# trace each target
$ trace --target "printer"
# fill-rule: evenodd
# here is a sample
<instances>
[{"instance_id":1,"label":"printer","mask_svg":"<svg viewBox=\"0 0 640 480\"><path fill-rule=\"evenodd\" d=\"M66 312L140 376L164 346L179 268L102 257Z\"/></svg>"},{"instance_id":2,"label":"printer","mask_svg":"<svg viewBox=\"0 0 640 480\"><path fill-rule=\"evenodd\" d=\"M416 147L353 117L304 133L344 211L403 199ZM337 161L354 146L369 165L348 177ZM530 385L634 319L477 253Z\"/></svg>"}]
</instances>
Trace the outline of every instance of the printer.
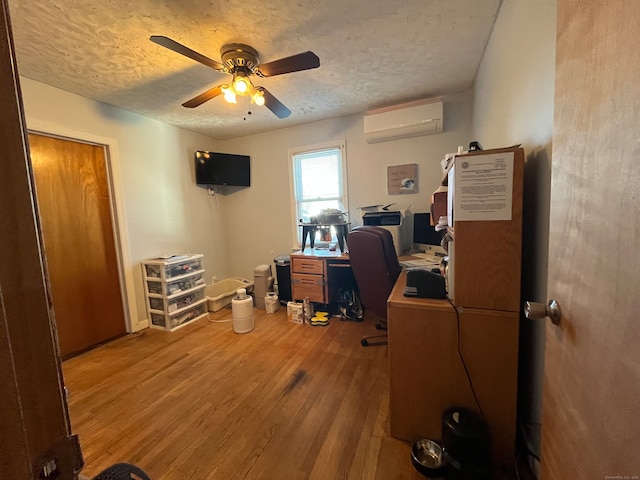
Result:
<instances>
[{"instance_id":1,"label":"printer","mask_svg":"<svg viewBox=\"0 0 640 480\"><path fill-rule=\"evenodd\" d=\"M364 225L380 226L401 225L403 217L402 212L398 211L377 211L375 212L367 212L362 216Z\"/></svg>"},{"instance_id":2,"label":"printer","mask_svg":"<svg viewBox=\"0 0 640 480\"><path fill-rule=\"evenodd\" d=\"M381 210L369 211L364 212L362 217L364 225L378 226L386 229L392 234L394 245L398 256L403 254L411 245L411 237L408 231L409 225L405 220L405 210L390 211Z\"/></svg>"}]
</instances>

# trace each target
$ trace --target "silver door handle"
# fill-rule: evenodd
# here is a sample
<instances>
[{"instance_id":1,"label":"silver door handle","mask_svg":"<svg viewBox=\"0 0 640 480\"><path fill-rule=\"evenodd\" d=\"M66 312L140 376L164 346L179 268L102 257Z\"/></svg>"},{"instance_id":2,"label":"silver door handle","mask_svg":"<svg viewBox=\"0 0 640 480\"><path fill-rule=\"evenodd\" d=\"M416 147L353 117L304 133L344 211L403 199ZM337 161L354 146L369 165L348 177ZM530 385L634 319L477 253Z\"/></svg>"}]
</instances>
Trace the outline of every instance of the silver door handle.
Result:
<instances>
[{"instance_id":1,"label":"silver door handle","mask_svg":"<svg viewBox=\"0 0 640 480\"><path fill-rule=\"evenodd\" d=\"M536 320L544 319L545 317L549 317L551 321L554 325L559 325L561 318L561 312L559 304L555 299L551 299L547 305L540 303L526 301L524 305L524 309L525 317L529 319Z\"/></svg>"}]
</instances>

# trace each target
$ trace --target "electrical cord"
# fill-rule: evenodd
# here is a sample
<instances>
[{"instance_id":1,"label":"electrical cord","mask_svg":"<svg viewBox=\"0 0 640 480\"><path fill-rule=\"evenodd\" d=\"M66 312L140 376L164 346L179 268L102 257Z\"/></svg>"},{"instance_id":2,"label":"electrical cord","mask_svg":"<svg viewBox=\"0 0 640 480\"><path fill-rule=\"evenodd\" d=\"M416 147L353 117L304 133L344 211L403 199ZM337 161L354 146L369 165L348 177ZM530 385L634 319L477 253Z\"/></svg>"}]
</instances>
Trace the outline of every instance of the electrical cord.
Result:
<instances>
[{"instance_id":1,"label":"electrical cord","mask_svg":"<svg viewBox=\"0 0 640 480\"><path fill-rule=\"evenodd\" d=\"M520 480L519 463L520 458L524 452L529 455L535 459L540 464L540 457L535 453L533 451L529 445L526 437L524 433L524 428L529 427L542 425L539 423L530 423L528 424L518 424L521 434L521 438L520 447L516 456L515 463L515 472L517 480ZM531 471L531 467L529 464L529 471Z\"/></svg>"},{"instance_id":2,"label":"electrical cord","mask_svg":"<svg viewBox=\"0 0 640 480\"><path fill-rule=\"evenodd\" d=\"M519 464L518 466L520 456L522 452L522 450L519 450L516 456L514 466L516 478L517 480L521 480L519 472Z\"/></svg>"},{"instance_id":3,"label":"electrical cord","mask_svg":"<svg viewBox=\"0 0 640 480\"><path fill-rule=\"evenodd\" d=\"M520 429L521 436L523 448L525 449L527 454L532 457L538 462L540 462L540 457L534 451L528 441L528 438L525 432L525 428L531 428L537 426L541 426L541 423L519 423L518 425Z\"/></svg>"},{"instance_id":4,"label":"electrical cord","mask_svg":"<svg viewBox=\"0 0 640 480\"><path fill-rule=\"evenodd\" d=\"M528 455L532 457L538 462L540 462L540 457L531 450L530 448L526 447L526 451Z\"/></svg>"},{"instance_id":5,"label":"electrical cord","mask_svg":"<svg viewBox=\"0 0 640 480\"><path fill-rule=\"evenodd\" d=\"M216 191L214 188L210 188L207 190L209 198L209 207L211 218L211 223L213 232L214 240L214 247L216 263L216 268L219 268L220 264L219 251L218 247L219 243L216 238L218 231L216 224L216 214L219 207L219 199Z\"/></svg>"},{"instance_id":6,"label":"electrical cord","mask_svg":"<svg viewBox=\"0 0 640 480\"><path fill-rule=\"evenodd\" d=\"M515 467L516 480L521 480L519 469L519 460L523 452L527 453L528 454L537 460L538 463L540 463L540 458L527 447L527 446L523 443L516 456L515 463L514 467Z\"/></svg>"},{"instance_id":7,"label":"electrical cord","mask_svg":"<svg viewBox=\"0 0 640 480\"><path fill-rule=\"evenodd\" d=\"M472 393L476 404L483 420L486 424L486 418L477 396L470 373L466 364L464 357L462 353L461 344L461 337L460 318L459 313L457 308L451 300L447 296L447 300L452 307L454 311L456 316L457 332L457 350L462 364Z\"/></svg>"},{"instance_id":8,"label":"electrical cord","mask_svg":"<svg viewBox=\"0 0 640 480\"><path fill-rule=\"evenodd\" d=\"M231 318L227 319L215 320L211 319L211 315L209 314L208 313L207 318L210 323L225 323L230 322L234 319Z\"/></svg>"}]
</instances>

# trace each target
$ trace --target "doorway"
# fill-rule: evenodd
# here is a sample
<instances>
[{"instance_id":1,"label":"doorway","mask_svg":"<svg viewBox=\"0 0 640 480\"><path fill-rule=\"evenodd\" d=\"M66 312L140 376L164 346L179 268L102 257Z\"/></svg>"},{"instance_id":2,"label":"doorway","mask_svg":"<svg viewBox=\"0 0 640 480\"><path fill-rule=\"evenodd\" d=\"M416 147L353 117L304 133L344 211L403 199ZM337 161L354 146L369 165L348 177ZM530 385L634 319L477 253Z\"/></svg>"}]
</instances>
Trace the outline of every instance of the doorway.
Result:
<instances>
[{"instance_id":1,"label":"doorway","mask_svg":"<svg viewBox=\"0 0 640 480\"><path fill-rule=\"evenodd\" d=\"M118 265L114 225L111 206L106 146L34 133L29 133L29 140L39 217L42 229L43 247L58 336L61 358L65 359L126 334L126 324Z\"/></svg>"}]
</instances>

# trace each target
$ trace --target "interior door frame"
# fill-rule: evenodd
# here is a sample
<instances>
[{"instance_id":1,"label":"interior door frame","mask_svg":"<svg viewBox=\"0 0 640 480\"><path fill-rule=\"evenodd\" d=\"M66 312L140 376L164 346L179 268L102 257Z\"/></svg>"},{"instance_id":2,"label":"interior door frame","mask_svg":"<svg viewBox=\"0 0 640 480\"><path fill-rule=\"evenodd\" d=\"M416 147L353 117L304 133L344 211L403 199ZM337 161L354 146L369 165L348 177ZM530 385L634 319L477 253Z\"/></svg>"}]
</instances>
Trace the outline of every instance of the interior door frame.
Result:
<instances>
[{"instance_id":1,"label":"interior door frame","mask_svg":"<svg viewBox=\"0 0 640 480\"><path fill-rule=\"evenodd\" d=\"M34 203L34 184L29 157L25 117L17 69L7 1L0 0L0 87L6 98L0 105L0 141L2 172L0 176L0 247L8 260L0 263L0 372L0 429L4 438L0 445L0 471L19 479L33 480L56 476L59 480L76 480L83 462L77 437L70 436L71 426L66 400L63 390L62 372L50 299L45 277L40 227Z\"/></svg>"},{"instance_id":2,"label":"interior door frame","mask_svg":"<svg viewBox=\"0 0 640 480\"><path fill-rule=\"evenodd\" d=\"M115 244L120 288L127 333L134 333L148 327L148 320L138 318L135 300L135 285L132 269L127 267L132 264L129 246L128 234L123 207L124 203L124 196L122 192L120 164L119 164L117 140L71 129L49 122L27 118L26 121L29 134L36 134L104 147L108 184L110 212Z\"/></svg>"}]
</instances>

